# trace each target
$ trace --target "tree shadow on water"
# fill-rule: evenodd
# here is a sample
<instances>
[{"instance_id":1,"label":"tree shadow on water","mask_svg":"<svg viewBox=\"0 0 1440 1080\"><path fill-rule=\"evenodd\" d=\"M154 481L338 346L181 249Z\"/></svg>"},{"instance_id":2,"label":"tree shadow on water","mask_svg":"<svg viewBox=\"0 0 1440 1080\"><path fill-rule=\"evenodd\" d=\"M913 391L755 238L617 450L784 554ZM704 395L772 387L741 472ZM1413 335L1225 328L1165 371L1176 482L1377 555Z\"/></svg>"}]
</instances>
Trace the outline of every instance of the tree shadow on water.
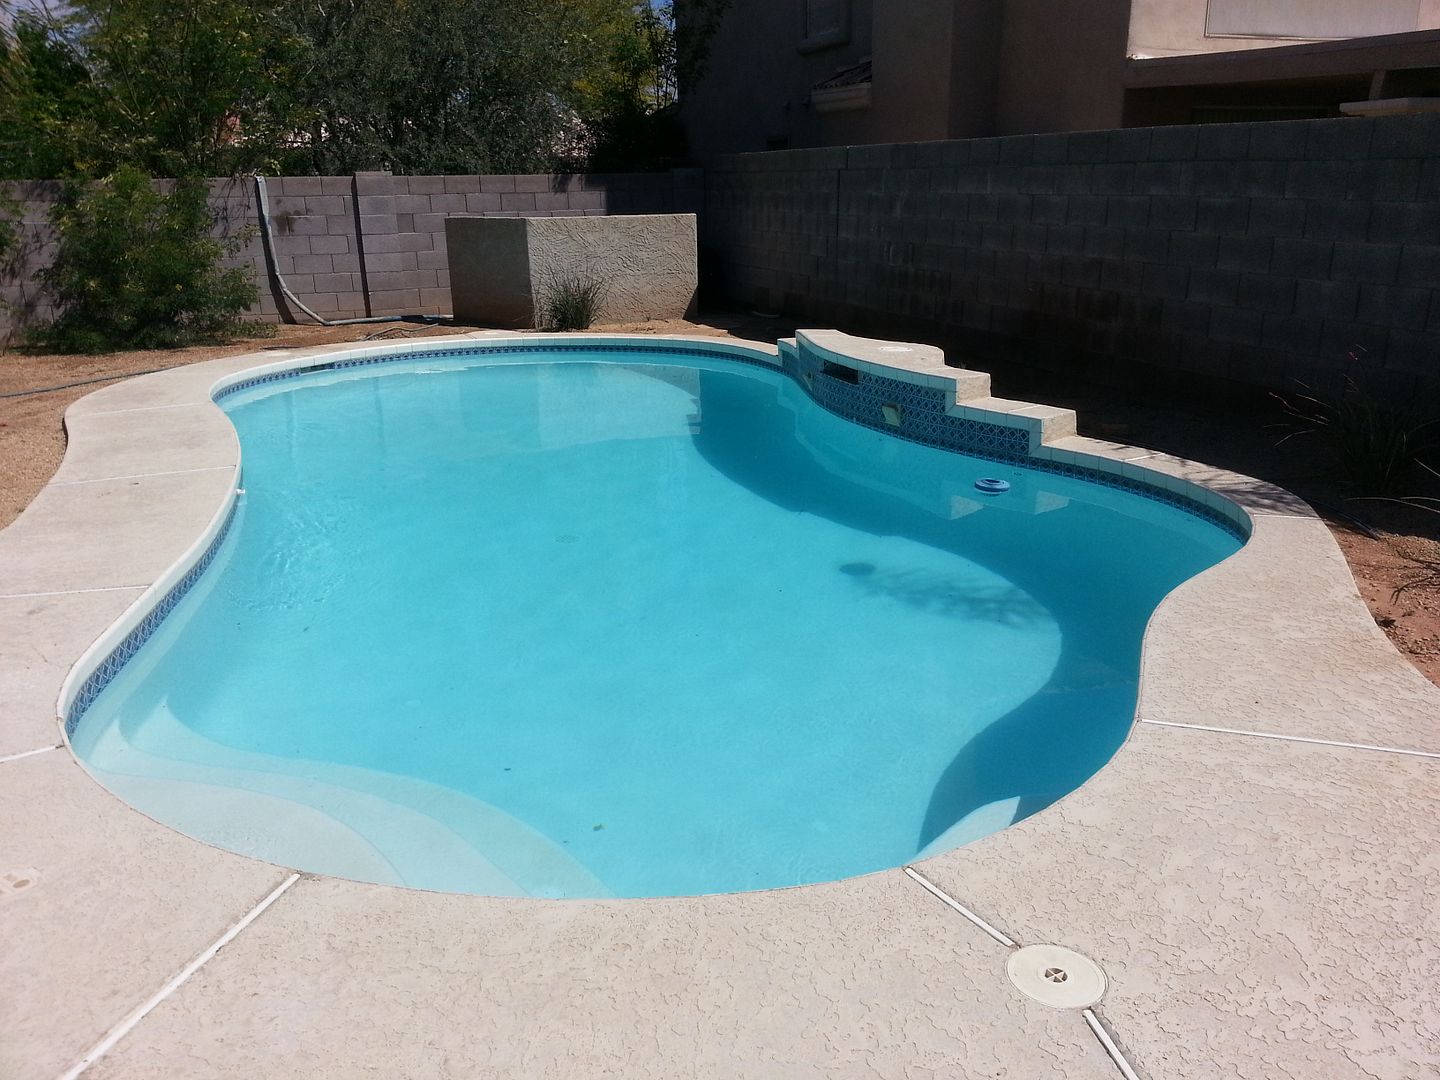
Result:
<instances>
[{"instance_id":1,"label":"tree shadow on water","mask_svg":"<svg viewBox=\"0 0 1440 1080\"><path fill-rule=\"evenodd\" d=\"M1152 604L1116 606L1111 595L1135 555L1122 545L1094 545L1077 552L1064 513L1028 517L1020 530L1007 514L975 514L958 521L922 509L883 490L834 475L815 459L796 432L797 416L779 403L776 389L759 381L700 372L703 421L694 437L698 451L720 472L779 507L813 514L870 535L905 538L944 551L966 550L983 550L983 565L998 577L993 587L926 570L895 569L857 561L838 565L863 590L940 614L1016 627L1053 617L1060 623L1062 650L1048 684L962 745L934 784L915 848L921 851L974 811L993 803L1017 799L1016 820L1039 811L1084 782L1108 761L1123 741L1134 716L1140 634ZM1042 602L1055 589L1055 571L1048 561L1056 550L1076 556L1065 584L1066 604L1059 608Z\"/></svg>"},{"instance_id":2,"label":"tree shadow on water","mask_svg":"<svg viewBox=\"0 0 1440 1080\"><path fill-rule=\"evenodd\" d=\"M981 585L961 577L925 570L883 569L870 562L852 562L839 565L838 569L853 579L863 594L890 598L927 613L976 621L986 621L1013 628L1037 625L1049 617L1047 609L1022 590L1010 584Z\"/></svg>"}]
</instances>

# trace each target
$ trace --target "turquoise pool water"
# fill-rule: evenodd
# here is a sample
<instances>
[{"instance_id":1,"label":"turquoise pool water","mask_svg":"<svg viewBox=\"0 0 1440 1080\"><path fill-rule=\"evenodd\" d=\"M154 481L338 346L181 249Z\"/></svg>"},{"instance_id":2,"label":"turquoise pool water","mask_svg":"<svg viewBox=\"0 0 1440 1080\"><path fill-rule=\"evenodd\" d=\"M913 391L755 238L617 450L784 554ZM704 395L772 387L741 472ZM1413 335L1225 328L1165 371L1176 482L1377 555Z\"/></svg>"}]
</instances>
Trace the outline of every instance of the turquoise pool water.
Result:
<instances>
[{"instance_id":1,"label":"turquoise pool water","mask_svg":"<svg viewBox=\"0 0 1440 1080\"><path fill-rule=\"evenodd\" d=\"M431 889L552 897L651 896L772 888L871 872L980 837L1041 808L1085 781L1121 744L1133 717L1141 636L1152 609L1173 586L1237 550L1238 540L1202 518L1135 494L925 447L864 428L818 408L789 377L722 359L594 351L410 361L306 376L241 391L222 402L243 442L244 495L214 565L85 713L72 737L77 752L102 783L153 817L213 844L302 869ZM974 490L982 475L1011 481L1000 497Z\"/></svg>"}]
</instances>

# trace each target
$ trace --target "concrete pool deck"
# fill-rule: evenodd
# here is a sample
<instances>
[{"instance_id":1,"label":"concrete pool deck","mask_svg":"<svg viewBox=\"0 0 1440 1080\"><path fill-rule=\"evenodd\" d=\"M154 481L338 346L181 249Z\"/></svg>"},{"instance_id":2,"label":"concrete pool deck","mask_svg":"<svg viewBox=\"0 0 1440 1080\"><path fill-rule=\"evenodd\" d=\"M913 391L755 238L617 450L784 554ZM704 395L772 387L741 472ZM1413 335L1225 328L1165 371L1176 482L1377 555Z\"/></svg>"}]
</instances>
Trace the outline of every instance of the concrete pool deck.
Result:
<instances>
[{"instance_id":1,"label":"concrete pool deck","mask_svg":"<svg viewBox=\"0 0 1440 1080\"><path fill-rule=\"evenodd\" d=\"M464 1076L1107 1077L1414 1078L1440 1074L1440 693L1399 655L1370 618L1330 532L1301 502L1266 484L1173 458L1051 432L1049 451L1100 457L1207 485L1247 510L1254 535L1239 553L1172 592L1147 631L1137 725L1111 763L1079 790L1025 822L914 867L935 887L999 932L994 936L900 869L835 883L762 893L631 901L531 901L439 894L305 875L212 848L142 816L98 785L71 756L55 720L62 685L92 644L149 590L167 587L231 498L240 453L233 429L209 396L218 380L260 367L310 363L347 346L232 357L134 379L84 397L66 412L71 443L59 473L0 539L0 1077L28 1078ZM1090 1014L1038 1005L1009 983L1006 941L1068 945L1095 960L1109 977L1106 995Z\"/></svg>"}]
</instances>

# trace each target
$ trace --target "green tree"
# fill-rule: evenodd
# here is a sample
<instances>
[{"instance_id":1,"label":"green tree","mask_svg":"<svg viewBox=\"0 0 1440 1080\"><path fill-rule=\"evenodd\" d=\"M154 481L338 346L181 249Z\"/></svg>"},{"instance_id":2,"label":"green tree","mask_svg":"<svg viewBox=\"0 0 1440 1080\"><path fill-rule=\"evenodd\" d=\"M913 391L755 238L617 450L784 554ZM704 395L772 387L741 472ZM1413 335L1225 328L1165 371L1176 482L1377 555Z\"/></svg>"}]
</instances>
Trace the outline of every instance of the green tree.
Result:
<instances>
[{"instance_id":1,"label":"green tree","mask_svg":"<svg viewBox=\"0 0 1440 1080\"><path fill-rule=\"evenodd\" d=\"M712 37L730 0L688 0L678 12L674 0L656 5L641 0L608 25L609 56L597 80L586 86L588 106L585 116L590 139L587 165L599 171L672 166L687 155L686 143L678 118L678 105L683 86L691 85L704 66Z\"/></svg>"},{"instance_id":2,"label":"green tree","mask_svg":"<svg viewBox=\"0 0 1440 1080\"><path fill-rule=\"evenodd\" d=\"M339 173L384 166L400 172L521 172L584 167L624 168L670 161L684 153L673 111L678 88L699 63L724 0L688 0L680 27L672 7L634 0L185 0L75 0L59 14L22 13L0 48L0 177L27 178L107 174L122 165L134 165L156 176L228 175L246 171Z\"/></svg>"},{"instance_id":3,"label":"green tree","mask_svg":"<svg viewBox=\"0 0 1440 1080\"><path fill-rule=\"evenodd\" d=\"M0 179L51 179L76 171L76 162L82 155L83 131L94 130L97 101L95 89L73 38L68 35L64 23L35 10L16 13L8 33L0 29Z\"/></svg>"},{"instance_id":4,"label":"green tree","mask_svg":"<svg viewBox=\"0 0 1440 1080\"><path fill-rule=\"evenodd\" d=\"M579 87L608 58L607 15L628 9L628 0L398 0L290 0L285 15L304 45L297 93L311 113L303 138L310 171L329 174L382 166L404 173L531 172L574 160L584 144Z\"/></svg>"},{"instance_id":5,"label":"green tree","mask_svg":"<svg viewBox=\"0 0 1440 1080\"><path fill-rule=\"evenodd\" d=\"M18 13L6 51L6 71L0 90L0 175L29 178L103 174L131 164L159 177L219 176L273 165L297 106L289 92L289 65L298 44L278 17L278 3L258 0L74 0L61 15L39 12Z\"/></svg>"}]
</instances>

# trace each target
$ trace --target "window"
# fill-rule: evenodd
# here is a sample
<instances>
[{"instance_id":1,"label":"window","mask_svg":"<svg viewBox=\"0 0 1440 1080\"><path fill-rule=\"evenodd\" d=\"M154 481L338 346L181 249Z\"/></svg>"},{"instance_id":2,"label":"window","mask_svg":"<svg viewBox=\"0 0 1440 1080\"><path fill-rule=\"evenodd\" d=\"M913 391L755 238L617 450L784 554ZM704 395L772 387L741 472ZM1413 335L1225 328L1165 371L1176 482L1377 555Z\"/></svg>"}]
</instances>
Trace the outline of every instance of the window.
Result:
<instances>
[{"instance_id":1,"label":"window","mask_svg":"<svg viewBox=\"0 0 1440 1080\"><path fill-rule=\"evenodd\" d=\"M848 43L850 35L850 0L802 0L804 7L804 36L798 47L801 52L810 52Z\"/></svg>"}]
</instances>

